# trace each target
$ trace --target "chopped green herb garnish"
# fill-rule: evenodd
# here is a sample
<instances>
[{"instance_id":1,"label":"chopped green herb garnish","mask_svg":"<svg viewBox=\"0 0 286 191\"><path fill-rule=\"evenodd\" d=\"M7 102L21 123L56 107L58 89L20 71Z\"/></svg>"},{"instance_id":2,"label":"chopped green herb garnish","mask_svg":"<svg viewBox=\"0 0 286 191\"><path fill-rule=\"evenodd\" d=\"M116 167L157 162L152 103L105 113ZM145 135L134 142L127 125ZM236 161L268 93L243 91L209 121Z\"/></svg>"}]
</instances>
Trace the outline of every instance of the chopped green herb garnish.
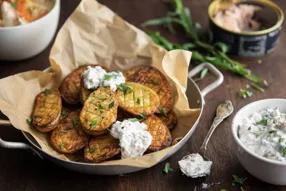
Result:
<instances>
[{"instance_id":1,"label":"chopped green herb garnish","mask_svg":"<svg viewBox=\"0 0 286 191\"><path fill-rule=\"evenodd\" d=\"M225 189L220 189L220 191L228 191Z\"/></svg>"},{"instance_id":2,"label":"chopped green herb garnish","mask_svg":"<svg viewBox=\"0 0 286 191\"><path fill-rule=\"evenodd\" d=\"M16 3L14 2L10 2L11 6L14 8L16 8Z\"/></svg>"},{"instance_id":3,"label":"chopped green herb garnish","mask_svg":"<svg viewBox=\"0 0 286 191\"><path fill-rule=\"evenodd\" d=\"M96 98L99 100L103 101L107 99L108 98Z\"/></svg>"},{"instance_id":4,"label":"chopped green herb garnish","mask_svg":"<svg viewBox=\"0 0 286 191\"><path fill-rule=\"evenodd\" d=\"M261 87L254 83L249 84L252 85L250 86L254 88L254 89L259 91L263 93L264 92L266 91Z\"/></svg>"},{"instance_id":5,"label":"chopped green herb garnish","mask_svg":"<svg viewBox=\"0 0 286 191\"><path fill-rule=\"evenodd\" d=\"M142 113L141 115L140 113L140 117L143 119L146 119L147 115L146 117L146 114Z\"/></svg>"},{"instance_id":6,"label":"chopped green herb garnish","mask_svg":"<svg viewBox=\"0 0 286 191\"><path fill-rule=\"evenodd\" d=\"M72 118L72 121L74 125L78 125L79 121L77 118Z\"/></svg>"},{"instance_id":7,"label":"chopped green herb garnish","mask_svg":"<svg viewBox=\"0 0 286 191\"><path fill-rule=\"evenodd\" d=\"M140 121L136 118L129 118L128 120L132 122L135 122Z\"/></svg>"},{"instance_id":8,"label":"chopped green herb garnish","mask_svg":"<svg viewBox=\"0 0 286 191\"><path fill-rule=\"evenodd\" d=\"M65 133L73 128L71 127L67 127L66 129L62 130L61 129L61 133Z\"/></svg>"},{"instance_id":9,"label":"chopped green herb garnish","mask_svg":"<svg viewBox=\"0 0 286 191\"><path fill-rule=\"evenodd\" d=\"M132 88L129 87L124 84L121 84L117 87L125 93L123 94L128 94L131 90L132 92Z\"/></svg>"},{"instance_id":10,"label":"chopped green herb garnish","mask_svg":"<svg viewBox=\"0 0 286 191\"><path fill-rule=\"evenodd\" d=\"M53 92L49 89L45 89L44 92L45 95L51 94Z\"/></svg>"},{"instance_id":11,"label":"chopped green herb garnish","mask_svg":"<svg viewBox=\"0 0 286 191\"><path fill-rule=\"evenodd\" d=\"M279 143L283 142L283 138L281 136L279 139Z\"/></svg>"},{"instance_id":12,"label":"chopped green herb garnish","mask_svg":"<svg viewBox=\"0 0 286 191\"><path fill-rule=\"evenodd\" d=\"M241 191L245 191L242 186L240 187Z\"/></svg>"},{"instance_id":13,"label":"chopped green herb garnish","mask_svg":"<svg viewBox=\"0 0 286 191\"><path fill-rule=\"evenodd\" d=\"M208 68L204 68L201 73L200 75L200 79L203 79L208 73Z\"/></svg>"},{"instance_id":14,"label":"chopped green herb garnish","mask_svg":"<svg viewBox=\"0 0 286 191\"><path fill-rule=\"evenodd\" d=\"M105 80L109 81L112 77L112 75L106 75L104 76L104 80Z\"/></svg>"},{"instance_id":15,"label":"chopped green herb garnish","mask_svg":"<svg viewBox=\"0 0 286 191\"><path fill-rule=\"evenodd\" d=\"M90 125L90 130L91 130L95 128L97 124L97 120L94 120Z\"/></svg>"},{"instance_id":16,"label":"chopped green herb garnish","mask_svg":"<svg viewBox=\"0 0 286 191\"><path fill-rule=\"evenodd\" d=\"M63 148L65 147L61 144L59 144L60 151L61 150L65 149Z\"/></svg>"},{"instance_id":17,"label":"chopped green herb garnish","mask_svg":"<svg viewBox=\"0 0 286 191\"><path fill-rule=\"evenodd\" d=\"M235 175L233 175L232 174L233 180L234 178L233 183L237 183L242 185L247 179L248 178L241 178Z\"/></svg>"},{"instance_id":18,"label":"chopped green herb garnish","mask_svg":"<svg viewBox=\"0 0 286 191\"><path fill-rule=\"evenodd\" d=\"M96 151L97 150L99 149L97 148L90 148L89 151L89 153L92 153Z\"/></svg>"},{"instance_id":19,"label":"chopped green herb garnish","mask_svg":"<svg viewBox=\"0 0 286 191\"><path fill-rule=\"evenodd\" d=\"M99 108L100 110L104 109L100 103Z\"/></svg>"},{"instance_id":20,"label":"chopped green herb garnish","mask_svg":"<svg viewBox=\"0 0 286 191\"><path fill-rule=\"evenodd\" d=\"M40 118L40 116L36 115L34 115L33 118Z\"/></svg>"},{"instance_id":21,"label":"chopped green herb garnish","mask_svg":"<svg viewBox=\"0 0 286 191\"><path fill-rule=\"evenodd\" d=\"M275 130L271 130L267 133L272 134L278 132Z\"/></svg>"},{"instance_id":22,"label":"chopped green herb garnish","mask_svg":"<svg viewBox=\"0 0 286 191\"><path fill-rule=\"evenodd\" d=\"M232 182L232 186L235 186L235 184L236 183Z\"/></svg>"},{"instance_id":23,"label":"chopped green herb garnish","mask_svg":"<svg viewBox=\"0 0 286 191\"><path fill-rule=\"evenodd\" d=\"M251 127L249 127L248 130L251 130Z\"/></svg>"},{"instance_id":24,"label":"chopped green herb garnish","mask_svg":"<svg viewBox=\"0 0 286 191\"><path fill-rule=\"evenodd\" d=\"M88 124L88 119L85 119L85 123Z\"/></svg>"},{"instance_id":25,"label":"chopped green herb garnish","mask_svg":"<svg viewBox=\"0 0 286 191\"><path fill-rule=\"evenodd\" d=\"M265 125L266 126L267 125L267 121L269 120L265 119L262 119L262 120L255 123L257 125Z\"/></svg>"},{"instance_id":26,"label":"chopped green herb garnish","mask_svg":"<svg viewBox=\"0 0 286 191\"><path fill-rule=\"evenodd\" d=\"M244 98L250 97L254 94L250 91L242 89L239 90L239 94L242 98L246 99Z\"/></svg>"},{"instance_id":27,"label":"chopped green herb garnish","mask_svg":"<svg viewBox=\"0 0 286 191\"><path fill-rule=\"evenodd\" d=\"M158 109L162 115L166 116L167 118L167 115L165 111L164 110L161 105L158 107Z\"/></svg>"},{"instance_id":28,"label":"chopped green herb garnish","mask_svg":"<svg viewBox=\"0 0 286 191\"><path fill-rule=\"evenodd\" d=\"M142 103L141 102L140 98L137 98L136 103L138 104Z\"/></svg>"},{"instance_id":29,"label":"chopped green herb garnish","mask_svg":"<svg viewBox=\"0 0 286 191\"><path fill-rule=\"evenodd\" d=\"M158 82L152 79L151 82L153 85L158 85Z\"/></svg>"},{"instance_id":30,"label":"chopped green herb garnish","mask_svg":"<svg viewBox=\"0 0 286 191\"><path fill-rule=\"evenodd\" d=\"M115 103L114 102L114 101L108 105L109 108L113 108Z\"/></svg>"},{"instance_id":31,"label":"chopped green herb garnish","mask_svg":"<svg viewBox=\"0 0 286 191\"><path fill-rule=\"evenodd\" d=\"M31 118L27 118L29 119L26 119L26 123L30 125L31 125L33 120Z\"/></svg>"},{"instance_id":32,"label":"chopped green herb garnish","mask_svg":"<svg viewBox=\"0 0 286 191\"><path fill-rule=\"evenodd\" d=\"M65 111L62 111L61 115L63 118L67 116L69 114Z\"/></svg>"},{"instance_id":33,"label":"chopped green herb garnish","mask_svg":"<svg viewBox=\"0 0 286 191\"><path fill-rule=\"evenodd\" d=\"M173 171L174 170L170 167L170 163L168 162L167 162L164 167L163 172L168 173Z\"/></svg>"}]
</instances>

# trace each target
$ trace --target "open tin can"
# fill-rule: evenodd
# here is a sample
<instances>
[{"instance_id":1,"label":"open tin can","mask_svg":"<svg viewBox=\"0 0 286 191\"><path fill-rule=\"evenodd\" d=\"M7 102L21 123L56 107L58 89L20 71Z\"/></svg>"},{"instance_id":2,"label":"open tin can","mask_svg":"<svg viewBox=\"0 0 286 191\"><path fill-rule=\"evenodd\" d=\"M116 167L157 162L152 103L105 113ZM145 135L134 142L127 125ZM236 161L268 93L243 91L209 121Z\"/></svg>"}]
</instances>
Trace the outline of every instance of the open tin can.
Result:
<instances>
[{"instance_id":1,"label":"open tin can","mask_svg":"<svg viewBox=\"0 0 286 191\"><path fill-rule=\"evenodd\" d=\"M265 55L273 51L277 47L279 42L280 32L284 18L283 11L276 4L269 0L252 0L244 1L228 2L221 0L214 0L210 5L208 11L210 23L210 28L214 43L215 42L221 42L225 43L228 47L228 54L235 56L248 58L253 57L260 57ZM257 31L238 32L229 30L222 27L215 23L214 19L214 15L223 10L235 4L244 4L255 5L261 7L262 9L259 14L255 15L259 21L263 24L267 24L268 28Z\"/></svg>"}]
</instances>

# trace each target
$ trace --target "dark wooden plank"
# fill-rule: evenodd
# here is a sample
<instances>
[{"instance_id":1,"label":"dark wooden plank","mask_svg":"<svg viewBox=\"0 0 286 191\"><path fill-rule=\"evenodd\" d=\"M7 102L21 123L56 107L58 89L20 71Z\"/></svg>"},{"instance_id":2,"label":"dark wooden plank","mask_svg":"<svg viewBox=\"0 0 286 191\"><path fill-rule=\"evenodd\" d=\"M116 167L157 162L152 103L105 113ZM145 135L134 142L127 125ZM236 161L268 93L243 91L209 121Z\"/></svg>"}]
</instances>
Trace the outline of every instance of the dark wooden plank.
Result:
<instances>
[{"instance_id":1,"label":"dark wooden plank","mask_svg":"<svg viewBox=\"0 0 286 191\"><path fill-rule=\"evenodd\" d=\"M49 161L39 159L25 151L11 150L0 148L0 190L97 190L194 190L194 187L206 181L216 184L209 189L213 190L219 190L223 188L230 190L240 190L238 186L233 187L231 184L233 174L248 178L244 186L245 190L259 191L264 190L285 190L285 188L271 185L262 182L254 178L244 170L237 160L234 154L234 147L230 132L232 116L222 123L213 135L208 148L208 155L214 162L212 175L206 179L192 179L182 176L177 162L185 155L198 150L210 126L215 115L216 107L222 102L228 99L232 101L236 112L245 105L253 101L266 98L277 97L284 98L286 94L283 83L286 79L284 72L286 56L284 52L286 48L285 24L284 23L279 48L270 55L262 59L263 63L261 65L253 61L247 63L253 72L267 79L270 84L265 94L257 93L252 97L244 100L238 97L237 93L240 88L244 88L248 81L224 71L225 80L224 84L206 96L206 104L203 112L202 119L195 133L184 147L168 160L174 170L174 173L163 174L162 170L165 162L146 170L136 173L123 176L117 176L107 177L86 175L68 171L53 164ZM130 23L138 26L144 21L151 18L165 15L167 9L164 5L162 0L101 0L101 2L109 7ZM31 59L19 62L0 62L0 77L2 78L20 72L27 71L33 69L41 70L49 66L48 57L51 45L43 53ZM206 13L209 1L188 0L184 2L192 11L193 19L200 22L203 26L207 26L208 18ZM6 140L21 141L25 141L24 137L15 129L4 127L0 127L0 137ZM79 0L62 1L60 27L78 4ZM162 30L170 39L179 42L188 41L181 37L170 36L167 32ZM205 80L199 84L202 89L212 78L208 75ZM286 2L282 0L275 0L284 10L286 10Z\"/></svg>"}]
</instances>

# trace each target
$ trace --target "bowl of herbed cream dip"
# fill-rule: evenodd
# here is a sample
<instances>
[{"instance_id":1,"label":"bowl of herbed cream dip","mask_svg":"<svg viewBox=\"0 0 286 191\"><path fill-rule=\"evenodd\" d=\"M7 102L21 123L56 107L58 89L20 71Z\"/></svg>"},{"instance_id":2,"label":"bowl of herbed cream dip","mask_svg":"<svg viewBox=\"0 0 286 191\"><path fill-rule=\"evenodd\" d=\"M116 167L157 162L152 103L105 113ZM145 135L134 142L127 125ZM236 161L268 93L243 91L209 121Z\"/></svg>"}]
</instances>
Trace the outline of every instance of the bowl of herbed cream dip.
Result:
<instances>
[{"instance_id":1,"label":"bowl of herbed cream dip","mask_svg":"<svg viewBox=\"0 0 286 191\"><path fill-rule=\"evenodd\" d=\"M233 120L232 127L232 134L235 145L235 151L239 161L248 172L257 178L268 183L278 185L286 185L286 99L266 99L250 103L238 111Z\"/></svg>"}]
</instances>

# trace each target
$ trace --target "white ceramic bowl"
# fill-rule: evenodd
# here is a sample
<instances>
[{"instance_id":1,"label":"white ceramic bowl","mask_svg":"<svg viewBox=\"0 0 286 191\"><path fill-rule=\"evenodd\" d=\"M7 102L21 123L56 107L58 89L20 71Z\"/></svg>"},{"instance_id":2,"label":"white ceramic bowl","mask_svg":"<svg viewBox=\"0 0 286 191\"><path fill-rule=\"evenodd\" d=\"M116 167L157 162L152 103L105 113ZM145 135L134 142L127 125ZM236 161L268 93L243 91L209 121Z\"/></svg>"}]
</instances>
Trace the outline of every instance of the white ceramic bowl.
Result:
<instances>
[{"instance_id":1,"label":"white ceramic bowl","mask_svg":"<svg viewBox=\"0 0 286 191\"><path fill-rule=\"evenodd\" d=\"M251 103L247 105L238 111L235 116L232 123L232 134L235 145L235 150L237 157L239 161L246 170L255 177L263 181L271 184L280 185L286 185L286 163L268 159L250 151L247 147L243 145L238 136L238 126L242 118L251 116L255 112L257 112L263 109L272 108L278 107L280 111L286 113L286 99L266 99Z\"/></svg>"},{"instance_id":2,"label":"white ceramic bowl","mask_svg":"<svg viewBox=\"0 0 286 191\"><path fill-rule=\"evenodd\" d=\"M51 11L48 14L41 18L28 24L10 27L0 27L0 60L21 60L33 57L41 52L49 45L55 34L58 25L60 10L60 0L55 0L55 4Z\"/></svg>"}]
</instances>

